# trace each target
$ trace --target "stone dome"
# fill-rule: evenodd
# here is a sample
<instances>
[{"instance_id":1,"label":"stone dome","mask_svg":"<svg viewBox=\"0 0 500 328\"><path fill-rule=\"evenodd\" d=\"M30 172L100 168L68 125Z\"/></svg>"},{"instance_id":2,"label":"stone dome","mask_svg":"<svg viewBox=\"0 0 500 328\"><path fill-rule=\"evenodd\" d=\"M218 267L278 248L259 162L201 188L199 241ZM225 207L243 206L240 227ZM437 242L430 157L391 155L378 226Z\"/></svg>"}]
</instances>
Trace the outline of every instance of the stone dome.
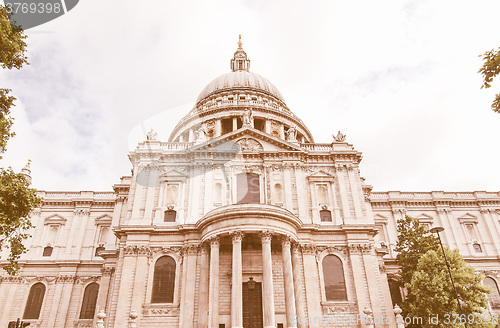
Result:
<instances>
[{"instance_id":1,"label":"stone dome","mask_svg":"<svg viewBox=\"0 0 500 328\"><path fill-rule=\"evenodd\" d=\"M170 135L169 142L199 142L213 139L245 127L249 127L283 140L306 143L313 142L313 137L303 122L289 110L282 95L274 85L262 76L249 71L250 65L250 60L242 47L241 35L237 49L230 63L231 71L216 78L207 85L198 96L196 104L190 112L180 120Z\"/></svg>"},{"instance_id":2,"label":"stone dome","mask_svg":"<svg viewBox=\"0 0 500 328\"><path fill-rule=\"evenodd\" d=\"M265 78L257 74L243 70L238 70L227 73L220 76L215 79L206 86L197 98L197 103L209 96L222 91L242 89L248 90L248 89L266 93L278 99L285 104L284 98L275 86Z\"/></svg>"}]
</instances>

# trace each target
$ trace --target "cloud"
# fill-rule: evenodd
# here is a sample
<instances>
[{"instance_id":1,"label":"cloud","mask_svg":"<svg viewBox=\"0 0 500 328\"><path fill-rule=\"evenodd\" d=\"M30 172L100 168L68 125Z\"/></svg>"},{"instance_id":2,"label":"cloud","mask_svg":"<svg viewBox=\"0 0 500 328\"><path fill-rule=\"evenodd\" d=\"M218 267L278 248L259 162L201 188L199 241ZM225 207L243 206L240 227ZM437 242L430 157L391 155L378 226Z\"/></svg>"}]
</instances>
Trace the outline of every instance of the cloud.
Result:
<instances>
[{"instance_id":1,"label":"cloud","mask_svg":"<svg viewBox=\"0 0 500 328\"><path fill-rule=\"evenodd\" d=\"M341 130L364 155L361 174L378 190L448 190L499 189L498 160L499 116L488 110L494 90L480 90L480 76L476 73L482 63L477 55L500 45L496 34L500 24L496 17L500 4L495 0L461 4L450 0L424 1L291 1L184 1L144 1L139 4L114 0L81 2L71 12L44 25L28 30L30 66L18 71L7 72L0 80L2 84L13 89L18 101L14 111L16 138L11 141L3 164L20 169L29 157L33 158L33 180L36 187L42 189L66 189L107 190L131 169L126 154L152 126L165 141L172 127L157 122L174 122L187 113L198 94L212 79L229 71L229 61L235 49L238 34L243 34L244 47L251 60L251 70L268 78L283 94L291 110L302 118L318 142L331 142L331 133Z\"/></svg>"}]
</instances>

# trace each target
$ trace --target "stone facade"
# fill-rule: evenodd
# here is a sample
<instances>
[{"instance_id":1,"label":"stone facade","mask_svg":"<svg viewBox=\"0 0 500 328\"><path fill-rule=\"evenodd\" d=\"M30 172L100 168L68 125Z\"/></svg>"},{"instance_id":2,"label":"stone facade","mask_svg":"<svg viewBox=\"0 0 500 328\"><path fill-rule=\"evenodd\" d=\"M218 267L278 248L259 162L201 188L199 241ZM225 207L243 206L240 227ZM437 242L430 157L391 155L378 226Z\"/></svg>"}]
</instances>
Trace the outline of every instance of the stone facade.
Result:
<instances>
[{"instance_id":1,"label":"stone facade","mask_svg":"<svg viewBox=\"0 0 500 328\"><path fill-rule=\"evenodd\" d=\"M396 242L396 221L406 214L419 218L423 224L444 226L443 241L452 248L458 248L467 260L496 283L500 282L500 193L477 192L463 193L432 192L426 193L392 192L373 192L360 175L361 156L339 131L331 143L315 143L307 127L290 111L278 90L266 79L249 71L250 62L240 43L231 63L232 71L214 80L202 91L195 107L179 122L167 142L159 141L154 131L129 154L133 173L113 186L114 192L39 192L44 199L42 208L34 211L32 237L28 242L29 251L20 260L21 274L15 277L0 275L0 328L21 317L33 327L91 327L97 324L96 314L101 310L106 314L105 327L244 327L369 327L362 321L356 321L357 316L371 310L375 318L394 318L389 281L397 278L394 247ZM98 283L98 294L92 295L89 286ZM496 312L500 306L493 298L491 311ZM393 324L382 323L376 327L397 327ZM35 285L44 293L35 295ZM0 260L8 256L4 249Z\"/></svg>"}]
</instances>

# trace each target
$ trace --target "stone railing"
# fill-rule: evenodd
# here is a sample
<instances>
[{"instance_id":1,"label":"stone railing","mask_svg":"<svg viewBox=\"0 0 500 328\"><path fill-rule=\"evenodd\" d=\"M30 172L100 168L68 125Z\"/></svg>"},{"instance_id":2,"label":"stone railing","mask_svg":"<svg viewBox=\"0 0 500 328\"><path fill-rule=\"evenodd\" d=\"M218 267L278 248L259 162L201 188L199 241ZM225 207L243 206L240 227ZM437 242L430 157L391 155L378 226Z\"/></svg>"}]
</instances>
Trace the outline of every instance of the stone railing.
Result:
<instances>
[{"instance_id":1,"label":"stone railing","mask_svg":"<svg viewBox=\"0 0 500 328\"><path fill-rule=\"evenodd\" d=\"M63 198L63 199L86 198L98 198L102 199L109 198L115 198L115 192L94 192L90 191L72 192L59 192L43 191L39 191L37 195L45 199L59 199Z\"/></svg>"},{"instance_id":2,"label":"stone railing","mask_svg":"<svg viewBox=\"0 0 500 328\"><path fill-rule=\"evenodd\" d=\"M160 147L161 147L162 150L172 151L171 150L177 151L175 150L181 150L179 151L185 150L191 147L191 146L195 144L192 142L162 142Z\"/></svg>"},{"instance_id":3,"label":"stone railing","mask_svg":"<svg viewBox=\"0 0 500 328\"><path fill-rule=\"evenodd\" d=\"M490 198L500 198L500 192L443 192L439 191L429 192L402 192L397 191L393 192L371 192L371 199L390 199L397 198L416 199L414 198L423 199L451 199L449 198L458 199L467 199Z\"/></svg>"},{"instance_id":4,"label":"stone railing","mask_svg":"<svg viewBox=\"0 0 500 328\"><path fill-rule=\"evenodd\" d=\"M331 144L317 144L319 143L311 144L307 143L304 143L300 144L301 149L302 148L309 151L324 151L328 152L333 151L333 148Z\"/></svg>"}]
</instances>

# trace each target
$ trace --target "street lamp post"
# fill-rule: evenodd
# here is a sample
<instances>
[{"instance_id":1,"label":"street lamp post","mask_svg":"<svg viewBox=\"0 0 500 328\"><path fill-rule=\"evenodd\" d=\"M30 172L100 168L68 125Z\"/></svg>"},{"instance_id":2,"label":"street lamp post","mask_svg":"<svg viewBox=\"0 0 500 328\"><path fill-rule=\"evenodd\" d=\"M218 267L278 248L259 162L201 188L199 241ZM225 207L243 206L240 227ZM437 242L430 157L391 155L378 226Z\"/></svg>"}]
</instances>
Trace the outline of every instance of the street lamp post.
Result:
<instances>
[{"instance_id":1,"label":"street lamp post","mask_svg":"<svg viewBox=\"0 0 500 328\"><path fill-rule=\"evenodd\" d=\"M430 228L430 232L435 233L437 234L438 238L442 251L448 271L450 278L455 294L458 304L460 312L463 313L462 304L462 302L458 294L454 281L451 270L451 266L450 263L447 258L440 236L440 232L444 231L443 227L438 226L431 229ZM467 327L467 325L465 321L463 326Z\"/></svg>"}]
</instances>

